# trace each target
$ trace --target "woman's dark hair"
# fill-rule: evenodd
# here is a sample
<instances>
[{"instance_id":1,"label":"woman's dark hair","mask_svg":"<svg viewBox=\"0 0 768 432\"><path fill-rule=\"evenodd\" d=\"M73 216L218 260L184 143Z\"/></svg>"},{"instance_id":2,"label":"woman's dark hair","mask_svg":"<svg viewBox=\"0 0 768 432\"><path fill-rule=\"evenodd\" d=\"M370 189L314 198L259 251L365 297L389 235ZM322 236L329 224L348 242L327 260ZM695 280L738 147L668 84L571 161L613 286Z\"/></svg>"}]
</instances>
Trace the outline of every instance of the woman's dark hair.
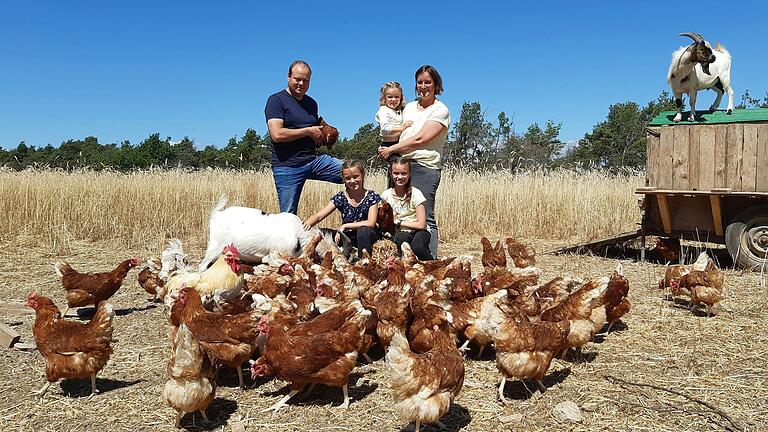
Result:
<instances>
[{"instance_id":1,"label":"woman's dark hair","mask_svg":"<svg viewBox=\"0 0 768 432\"><path fill-rule=\"evenodd\" d=\"M395 165L404 165L408 167L409 177L407 184L406 182L406 187L408 191L407 194L410 195L411 187L411 179L410 175L412 174L411 163L409 159L407 159L400 155L392 157L389 161L390 171L391 174L391 168Z\"/></svg>"},{"instance_id":2,"label":"woman's dark hair","mask_svg":"<svg viewBox=\"0 0 768 432\"><path fill-rule=\"evenodd\" d=\"M422 73L426 72L430 75L434 82L435 88L435 95L439 95L443 92L443 88L442 79L440 75L434 67L430 65L424 65L417 69L415 76L415 81L418 81L418 76Z\"/></svg>"}]
</instances>

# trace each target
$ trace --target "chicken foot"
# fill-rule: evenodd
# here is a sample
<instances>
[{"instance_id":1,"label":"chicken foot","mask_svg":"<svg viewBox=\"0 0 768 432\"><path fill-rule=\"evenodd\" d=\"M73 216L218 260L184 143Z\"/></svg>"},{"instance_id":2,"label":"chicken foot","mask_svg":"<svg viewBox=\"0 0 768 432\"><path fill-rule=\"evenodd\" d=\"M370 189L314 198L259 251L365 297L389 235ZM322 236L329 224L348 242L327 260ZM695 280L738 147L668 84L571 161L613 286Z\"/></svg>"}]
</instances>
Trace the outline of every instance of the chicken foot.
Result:
<instances>
[{"instance_id":1,"label":"chicken foot","mask_svg":"<svg viewBox=\"0 0 768 432\"><path fill-rule=\"evenodd\" d=\"M52 383L49 381L39 390L31 393L37 399L38 403L42 403L44 396L51 385Z\"/></svg>"},{"instance_id":2,"label":"chicken foot","mask_svg":"<svg viewBox=\"0 0 768 432\"><path fill-rule=\"evenodd\" d=\"M291 390L288 395L285 396L277 402L277 403L270 407L260 411L261 412L276 412L280 409L287 406L287 401L300 392L301 389L297 390Z\"/></svg>"}]
</instances>

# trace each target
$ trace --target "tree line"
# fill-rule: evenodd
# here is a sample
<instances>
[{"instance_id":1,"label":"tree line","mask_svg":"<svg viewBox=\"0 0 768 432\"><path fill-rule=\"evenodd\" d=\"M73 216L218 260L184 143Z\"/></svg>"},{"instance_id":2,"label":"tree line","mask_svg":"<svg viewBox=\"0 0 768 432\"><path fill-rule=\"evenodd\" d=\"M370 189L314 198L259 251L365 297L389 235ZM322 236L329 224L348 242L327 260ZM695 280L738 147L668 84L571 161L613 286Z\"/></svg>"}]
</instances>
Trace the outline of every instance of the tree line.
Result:
<instances>
[{"instance_id":1,"label":"tree line","mask_svg":"<svg viewBox=\"0 0 768 432\"><path fill-rule=\"evenodd\" d=\"M452 126L445 146L444 157L446 165L472 169L515 169L569 167L596 168L613 170L644 168L646 156L646 124L661 111L675 110L674 99L665 90L654 100L642 106L635 102L621 102L610 106L606 118L594 125L593 130L574 143L564 143L559 136L562 124L551 119L542 124L533 123L520 133L515 130L514 120L501 111L493 122L488 120L486 113L479 102L464 102L458 120ZM120 143L99 143L97 137L87 137L81 140L69 139L56 148L49 144L44 147L27 146L23 141L13 150L0 149L0 166L21 170L31 166L67 169L87 168L96 170L109 169L127 171L139 169L180 167L194 169L206 168L260 169L270 166L271 150L268 135L261 135L249 128L241 137L232 137L224 147L218 148L210 145L198 150L194 142L186 137L175 143L170 137L162 139L158 133L152 134L137 145L124 141ZM368 123L361 126L352 138L342 138L329 153L341 159L360 159L375 167L383 167L383 162L377 155L376 150L380 142L378 126ZM768 93L761 99L753 98L747 89L737 108L768 108Z\"/></svg>"}]
</instances>

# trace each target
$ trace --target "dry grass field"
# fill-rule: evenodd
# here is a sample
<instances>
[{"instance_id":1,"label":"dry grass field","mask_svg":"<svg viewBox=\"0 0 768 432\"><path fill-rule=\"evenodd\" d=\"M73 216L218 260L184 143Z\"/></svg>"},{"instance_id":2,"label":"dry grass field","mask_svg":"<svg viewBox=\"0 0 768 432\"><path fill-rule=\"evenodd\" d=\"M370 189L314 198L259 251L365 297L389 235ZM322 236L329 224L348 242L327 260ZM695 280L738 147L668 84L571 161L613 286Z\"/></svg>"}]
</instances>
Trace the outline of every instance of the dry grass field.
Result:
<instances>
[{"instance_id":1,"label":"dry grass field","mask_svg":"<svg viewBox=\"0 0 768 432\"><path fill-rule=\"evenodd\" d=\"M683 303L666 300L656 287L665 266L622 259L634 307L617 329L585 347L583 361L555 360L545 381L549 391L532 399L520 382L508 382L506 394L513 402L502 406L495 396L500 377L491 352L476 360L470 352L463 390L443 422L454 431L531 430L687 430L767 430L768 400L763 396L768 382L768 325L765 280L758 274L726 270L726 297L713 317L691 313ZM190 257L200 259L204 250L207 215L219 193L226 192L234 202L275 211L274 187L269 174L224 172L74 173L31 171L22 173L0 172L0 320L22 334L22 341L32 341L33 313L9 309L6 304L21 304L29 291L38 290L63 306L64 295L51 266L58 259L67 259L75 268L94 271L107 270L129 255L158 255L167 238L180 236ZM0 350L0 431L174 430L174 411L163 404L161 393L169 350L167 319L162 307L148 302L133 270L112 300L116 310L114 355L96 380L101 393L89 400L86 381L70 380L53 385L41 406L29 394L44 384L43 361L38 351ZM542 252L577 241L631 229L639 216L633 191L641 178L570 172L479 175L448 172L443 176L438 205L443 236L441 255L471 254L480 259L479 234L493 238L516 233ZM258 413L287 392L286 382L258 380L249 390L239 390L234 370L222 370L217 398L207 412L213 424L200 424L200 416L186 415L183 424L187 430L269 430L292 431L343 430L399 431L405 426L392 408L385 364L379 352L373 364L361 364L350 379L350 410L339 409L341 390L319 386L309 397L292 401L289 409L276 414ZM596 256L540 254L538 262L544 281L567 272L583 277L608 276L620 260ZM309 183L301 205L303 217L325 203L338 186ZM582 422L562 423L551 413L554 405L570 400L582 407ZM371 175L368 186L381 190L384 176Z\"/></svg>"}]
</instances>

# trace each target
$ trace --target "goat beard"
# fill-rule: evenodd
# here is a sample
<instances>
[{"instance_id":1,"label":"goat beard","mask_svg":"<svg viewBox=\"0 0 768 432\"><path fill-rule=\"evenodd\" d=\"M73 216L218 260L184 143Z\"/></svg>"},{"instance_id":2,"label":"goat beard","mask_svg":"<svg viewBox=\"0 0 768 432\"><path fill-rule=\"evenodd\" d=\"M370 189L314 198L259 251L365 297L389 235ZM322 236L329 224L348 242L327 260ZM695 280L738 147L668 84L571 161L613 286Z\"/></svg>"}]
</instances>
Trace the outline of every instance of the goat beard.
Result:
<instances>
[{"instance_id":1,"label":"goat beard","mask_svg":"<svg viewBox=\"0 0 768 432\"><path fill-rule=\"evenodd\" d=\"M705 74L710 75L711 75L710 70L710 63L703 63L702 66L702 70Z\"/></svg>"}]
</instances>

